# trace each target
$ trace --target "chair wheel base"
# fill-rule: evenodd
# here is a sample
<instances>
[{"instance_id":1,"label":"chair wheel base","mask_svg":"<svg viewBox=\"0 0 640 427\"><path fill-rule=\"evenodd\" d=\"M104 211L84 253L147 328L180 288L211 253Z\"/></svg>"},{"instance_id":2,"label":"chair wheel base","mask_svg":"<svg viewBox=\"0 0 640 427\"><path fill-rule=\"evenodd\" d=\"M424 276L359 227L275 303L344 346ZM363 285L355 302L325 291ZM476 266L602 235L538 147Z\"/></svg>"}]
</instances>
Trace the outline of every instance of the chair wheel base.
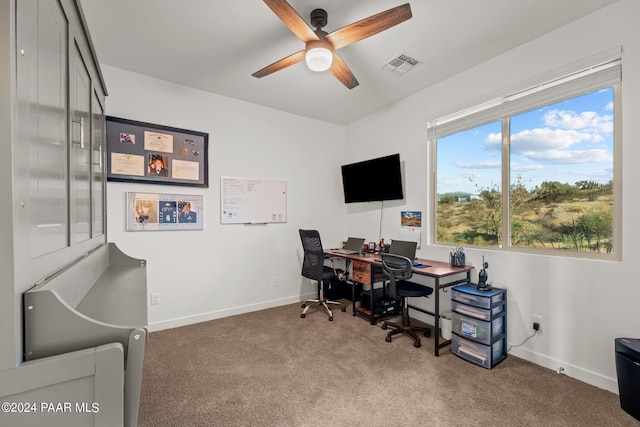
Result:
<instances>
[{"instance_id":1,"label":"chair wheel base","mask_svg":"<svg viewBox=\"0 0 640 427\"><path fill-rule=\"evenodd\" d=\"M328 318L329 321L333 321L333 317L332 316Z\"/></svg>"},{"instance_id":2,"label":"chair wheel base","mask_svg":"<svg viewBox=\"0 0 640 427\"><path fill-rule=\"evenodd\" d=\"M302 318L305 318L306 316L307 315L303 313L299 316Z\"/></svg>"},{"instance_id":3,"label":"chair wheel base","mask_svg":"<svg viewBox=\"0 0 640 427\"><path fill-rule=\"evenodd\" d=\"M392 342L392 338L391 335L387 335L385 339L386 342Z\"/></svg>"},{"instance_id":4,"label":"chair wheel base","mask_svg":"<svg viewBox=\"0 0 640 427\"><path fill-rule=\"evenodd\" d=\"M414 347L419 348L421 345L421 343L419 339L416 341L414 341Z\"/></svg>"}]
</instances>

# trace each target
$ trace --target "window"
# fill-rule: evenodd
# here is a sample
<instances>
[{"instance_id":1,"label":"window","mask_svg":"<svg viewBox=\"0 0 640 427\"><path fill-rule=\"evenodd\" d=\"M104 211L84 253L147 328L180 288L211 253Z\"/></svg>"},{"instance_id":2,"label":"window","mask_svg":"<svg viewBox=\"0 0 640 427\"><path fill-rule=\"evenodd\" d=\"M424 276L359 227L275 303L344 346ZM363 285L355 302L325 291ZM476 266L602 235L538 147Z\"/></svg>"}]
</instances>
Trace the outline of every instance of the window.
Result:
<instances>
[{"instance_id":1,"label":"window","mask_svg":"<svg viewBox=\"0 0 640 427\"><path fill-rule=\"evenodd\" d=\"M490 123L459 132L437 140L437 187L436 214L437 224L436 243L469 244L487 246L499 246L501 241L502 183L502 165L500 145L502 124L499 120ZM487 143L489 138L498 140L498 147L490 147Z\"/></svg>"},{"instance_id":2,"label":"window","mask_svg":"<svg viewBox=\"0 0 640 427\"><path fill-rule=\"evenodd\" d=\"M550 253L585 253L609 256L619 250L619 227L620 185L616 176L619 133L613 132L620 121L620 56L555 80L429 123L429 136L435 147L435 243L450 245L473 245Z\"/></svg>"}]
</instances>

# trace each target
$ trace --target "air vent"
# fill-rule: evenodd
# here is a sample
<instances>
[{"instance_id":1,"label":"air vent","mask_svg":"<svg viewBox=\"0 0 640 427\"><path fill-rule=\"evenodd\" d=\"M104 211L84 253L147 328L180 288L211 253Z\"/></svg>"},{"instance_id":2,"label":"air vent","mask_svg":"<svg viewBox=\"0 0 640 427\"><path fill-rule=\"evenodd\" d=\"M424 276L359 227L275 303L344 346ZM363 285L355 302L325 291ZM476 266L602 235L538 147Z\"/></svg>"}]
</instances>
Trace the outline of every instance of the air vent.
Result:
<instances>
[{"instance_id":1,"label":"air vent","mask_svg":"<svg viewBox=\"0 0 640 427\"><path fill-rule=\"evenodd\" d=\"M421 61L405 53L401 53L384 64L382 68L385 70L397 75L402 75L419 65Z\"/></svg>"}]
</instances>

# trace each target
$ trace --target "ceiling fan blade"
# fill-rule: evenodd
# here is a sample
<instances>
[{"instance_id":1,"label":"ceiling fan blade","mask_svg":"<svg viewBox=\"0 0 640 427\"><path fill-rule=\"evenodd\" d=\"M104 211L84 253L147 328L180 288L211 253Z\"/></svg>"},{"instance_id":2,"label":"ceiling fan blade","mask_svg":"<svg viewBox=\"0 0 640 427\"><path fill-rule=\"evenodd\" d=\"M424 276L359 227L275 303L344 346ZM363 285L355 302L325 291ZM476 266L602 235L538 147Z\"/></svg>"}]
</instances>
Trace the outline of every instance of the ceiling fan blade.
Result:
<instances>
[{"instance_id":1,"label":"ceiling fan blade","mask_svg":"<svg viewBox=\"0 0 640 427\"><path fill-rule=\"evenodd\" d=\"M411 18L412 14L409 3L407 3L361 20L326 35L326 39L332 43L335 49L341 48L376 34L390 28Z\"/></svg>"},{"instance_id":2,"label":"ceiling fan blade","mask_svg":"<svg viewBox=\"0 0 640 427\"><path fill-rule=\"evenodd\" d=\"M309 26L289 4L284 0L264 0L265 4L273 11L294 34L305 43L312 40L318 40L318 37L315 33Z\"/></svg>"},{"instance_id":3,"label":"ceiling fan blade","mask_svg":"<svg viewBox=\"0 0 640 427\"><path fill-rule=\"evenodd\" d=\"M252 76L259 78L263 77L285 68L298 63L305 59L305 50L301 50L278 61L252 74Z\"/></svg>"},{"instance_id":4,"label":"ceiling fan blade","mask_svg":"<svg viewBox=\"0 0 640 427\"><path fill-rule=\"evenodd\" d=\"M336 52L333 52L333 61L331 66L330 71L334 76L349 89L353 89L355 87L359 85L359 83L351 71L341 58L337 54Z\"/></svg>"}]
</instances>

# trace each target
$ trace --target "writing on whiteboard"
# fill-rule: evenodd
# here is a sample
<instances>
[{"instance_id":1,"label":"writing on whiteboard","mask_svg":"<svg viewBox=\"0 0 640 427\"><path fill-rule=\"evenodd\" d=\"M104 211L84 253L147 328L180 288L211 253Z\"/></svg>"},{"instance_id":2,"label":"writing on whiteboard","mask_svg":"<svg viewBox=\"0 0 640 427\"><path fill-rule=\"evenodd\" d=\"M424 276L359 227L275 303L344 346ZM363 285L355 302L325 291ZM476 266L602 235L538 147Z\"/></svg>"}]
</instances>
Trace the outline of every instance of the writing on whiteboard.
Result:
<instances>
[{"instance_id":1,"label":"writing on whiteboard","mask_svg":"<svg viewBox=\"0 0 640 427\"><path fill-rule=\"evenodd\" d=\"M286 223L286 202L287 196L286 181L251 179L227 177L221 177L221 224L273 223Z\"/></svg>"}]
</instances>

